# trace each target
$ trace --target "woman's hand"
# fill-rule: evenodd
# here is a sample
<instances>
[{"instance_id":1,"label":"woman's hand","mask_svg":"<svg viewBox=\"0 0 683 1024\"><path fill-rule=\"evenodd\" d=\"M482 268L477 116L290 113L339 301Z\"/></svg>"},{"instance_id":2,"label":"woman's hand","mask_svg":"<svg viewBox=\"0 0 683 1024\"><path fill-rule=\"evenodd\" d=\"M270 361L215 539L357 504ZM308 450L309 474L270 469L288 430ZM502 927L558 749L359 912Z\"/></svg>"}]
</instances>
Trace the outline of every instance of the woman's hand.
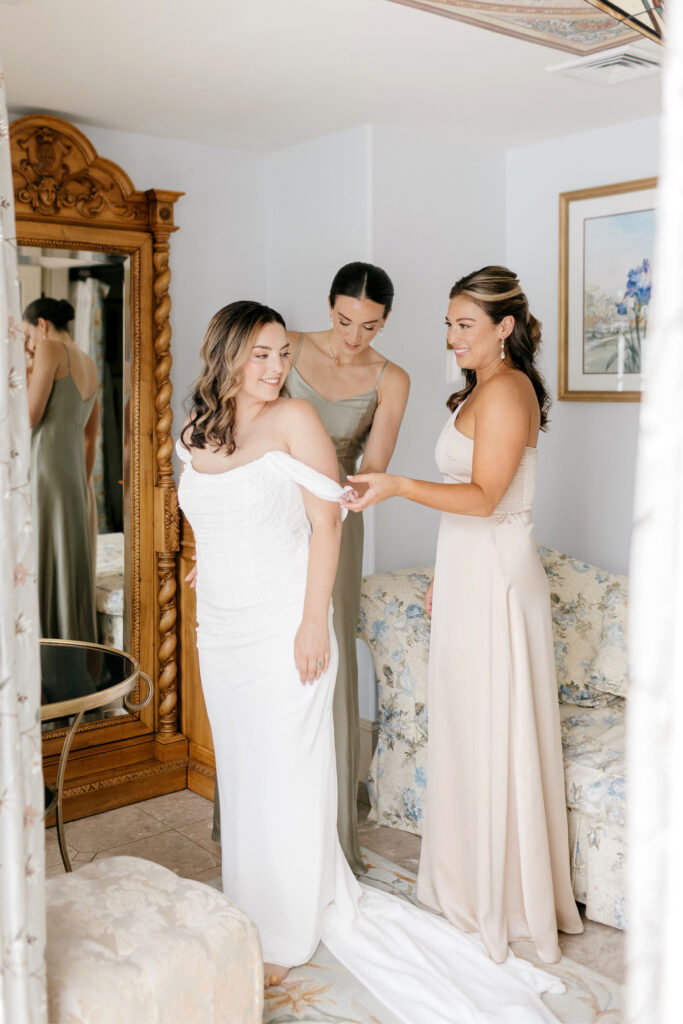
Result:
<instances>
[{"instance_id":1,"label":"woman's hand","mask_svg":"<svg viewBox=\"0 0 683 1024\"><path fill-rule=\"evenodd\" d=\"M184 581L189 583L191 588L194 589L196 588L197 571L196 563L194 566L186 576L184 579ZM195 563L197 558L196 553L192 558Z\"/></svg>"},{"instance_id":2,"label":"woman's hand","mask_svg":"<svg viewBox=\"0 0 683 1024\"><path fill-rule=\"evenodd\" d=\"M349 495L342 499L343 505L354 512L358 512L398 494L400 477L382 473L366 473L364 474L352 475L347 478L355 488L359 484L364 484L368 486L363 494L356 498Z\"/></svg>"},{"instance_id":3,"label":"woman's hand","mask_svg":"<svg viewBox=\"0 0 683 1024\"><path fill-rule=\"evenodd\" d=\"M432 613L433 599L433 593L434 581L433 577L427 588L425 596L425 610L431 618Z\"/></svg>"},{"instance_id":4,"label":"woman's hand","mask_svg":"<svg viewBox=\"0 0 683 1024\"><path fill-rule=\"evenodd\" d=\"M296 634L294 644L294 657L296 666L303 684L312 683L316 680L328 669L330 660L330 649L329 630L327 620L318 622L303 619Z\"/></svg>"}]
</instances>

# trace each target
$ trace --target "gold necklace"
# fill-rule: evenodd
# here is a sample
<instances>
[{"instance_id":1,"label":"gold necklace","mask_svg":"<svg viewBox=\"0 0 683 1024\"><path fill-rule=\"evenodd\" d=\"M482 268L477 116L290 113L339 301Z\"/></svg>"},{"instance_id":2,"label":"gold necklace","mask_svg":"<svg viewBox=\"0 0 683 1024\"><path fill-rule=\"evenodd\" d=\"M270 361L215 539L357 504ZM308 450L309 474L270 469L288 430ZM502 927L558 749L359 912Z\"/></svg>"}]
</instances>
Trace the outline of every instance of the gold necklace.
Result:
<instances>
[{"instance_id":1,"label":"gold necklace","mask_svg":"<svg viewBox=\"0 0 683 1024\"><path fill-rule=\"evenodd\" d=\"M327 338L327 346L328 352L330 356L333 360L336 366L339 367L343 365L333 351L330 342L332 331L329 331Z\"/></svg>"}]
</instances>

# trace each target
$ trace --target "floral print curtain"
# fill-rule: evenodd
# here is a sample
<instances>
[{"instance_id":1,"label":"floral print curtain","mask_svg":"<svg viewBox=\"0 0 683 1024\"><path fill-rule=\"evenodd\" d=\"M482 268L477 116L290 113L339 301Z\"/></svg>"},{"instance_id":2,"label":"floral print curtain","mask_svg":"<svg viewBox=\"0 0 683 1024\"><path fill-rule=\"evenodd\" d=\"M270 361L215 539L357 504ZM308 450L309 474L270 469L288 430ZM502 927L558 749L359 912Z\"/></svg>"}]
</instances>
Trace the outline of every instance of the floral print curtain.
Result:
<instances>
[{"instance_id":1,"label":"floral print curtain","mask_svg":"<svg viewBox=\"0 0 683 1024\"><path fill-rule=\"evenodd\" d=\"M30 438L18 280L16 270L16 242L8 122L3 76L0 66L0 633L0 1024L39 1024L46 1020L44 861L43 788L40 719L40 676L38 606L32 534L29 479Z\"/></svg>"},{"instance_id":2,"label":"floral print curtain","mask_svg":"<svg viewBox=\"0 0 683 1024\"><path fill-rule=\"evenodd\" d=\"M632 579L630 620L632 684L629 694L629 895L630 911L628 1013L629 1024L677 1024L681 1019L680 929L683 916L683 873L681 869L681 846L683 839L683 231L683 0L674 0L666 5L667 30L663 90L664 107L653 298L653 328L644 350L644 392L640 415L631 575Z\"/></svg>"}]
</instances>

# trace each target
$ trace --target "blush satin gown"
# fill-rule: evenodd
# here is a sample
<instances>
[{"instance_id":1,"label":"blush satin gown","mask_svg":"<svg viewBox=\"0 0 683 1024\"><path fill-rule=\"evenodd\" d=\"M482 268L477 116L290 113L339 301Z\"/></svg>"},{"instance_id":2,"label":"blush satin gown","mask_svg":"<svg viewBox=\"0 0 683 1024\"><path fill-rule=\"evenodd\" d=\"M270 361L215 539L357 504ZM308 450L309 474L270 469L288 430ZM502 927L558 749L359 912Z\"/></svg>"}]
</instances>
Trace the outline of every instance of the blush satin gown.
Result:
<instances>
[{"instance_id":1,"label":"blush satin gown","mask_svg":"<svg viewBox=\"0 0 683 1024\"><path fill-rule=\"evenodd\" d=\"M329 670L312 685L302 685L293 659L293 641L302 617L310 533L301 487L326 500L340 502L342 487L285 453L276 451L222 474L206 475L193 469L190 452L178 442L176 451L185 465L179 487L179 503L194 532L197 551L197 639L202 685L213 736L221 799L223 888L226 896L250 916L260 931L264 960L289 967L309 962L321 939L333 955L405 1024L532 1024L555 1021L539 993L563 991L561 982L510 954L503 966L492 963L478 937L460 933L442 918L357 882L343 855L336 830L337 801L332 706L338 658L334 632L330 629L331 653Z\"/></svg>"},{"instance_id":2,"label":"blush satin gown","mask_svg":"<svg viewBox=\"0 0 683 1024\"><path fill-rule=\"evenodd\" d=\"M559 960L558 930L579 934L583 929L572 892L559 713L548 582L535 547L531 514L536 475L536 449L527 447L512 483L491 518L442 513L435 568L428 687L429 725L426 809L418 879L418 898L465 932L479 932L493 960L505 961L511 940L531 939L543 961ZM474 442L456 429L457 410L448 420L437 442L435 457L446 484L471 482Z\"/></svg>"}]
</instances>

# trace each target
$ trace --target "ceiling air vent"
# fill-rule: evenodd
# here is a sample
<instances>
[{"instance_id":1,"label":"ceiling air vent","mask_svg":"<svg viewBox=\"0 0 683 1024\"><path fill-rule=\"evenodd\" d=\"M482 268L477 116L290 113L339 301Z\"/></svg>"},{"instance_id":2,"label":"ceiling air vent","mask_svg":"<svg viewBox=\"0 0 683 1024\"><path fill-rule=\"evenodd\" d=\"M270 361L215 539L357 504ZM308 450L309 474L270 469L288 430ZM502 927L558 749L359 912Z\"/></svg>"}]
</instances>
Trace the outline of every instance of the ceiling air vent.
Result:
<instances>
[{"instance_id":1,"label":"ceiling air vent","mask_svg":"<svg viewBox=\"0 0 683 1024\"><path fill-rule=\"evenodd\" d=\"M660 70L661 64L660 56L661 52L655 45L647 44L632 44L555 65L549 66L545 69L551 73L557 73L578 78L599 84L612 84L656 73Z\"/></svg>"}]
</instances>

